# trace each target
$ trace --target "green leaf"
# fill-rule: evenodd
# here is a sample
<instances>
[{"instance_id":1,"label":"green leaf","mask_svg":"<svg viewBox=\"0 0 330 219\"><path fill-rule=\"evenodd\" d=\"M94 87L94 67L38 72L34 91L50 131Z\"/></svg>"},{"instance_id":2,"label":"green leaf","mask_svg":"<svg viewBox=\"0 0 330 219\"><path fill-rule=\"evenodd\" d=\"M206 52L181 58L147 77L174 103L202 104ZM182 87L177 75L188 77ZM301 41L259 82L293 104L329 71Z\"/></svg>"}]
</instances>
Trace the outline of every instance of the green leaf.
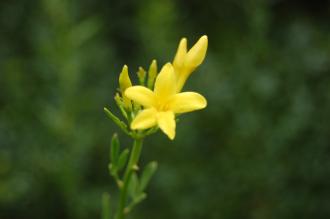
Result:
<instances>
[{"instance_id":1,"label":"green leaf","mask_svg":"<svg viewBox=\"0 0 330 219\"><path fill-rule=\"evenodd\" d=\"M119 171L123 168L124 168L127 162L128 157L129 153L129 151L130 150L126 149L124 150L123 150L119 157L117 167L118 171Z\"/></svg>"},{"instance_id":2,"label":"green leaf","mask_svg":"<svg viewBox=\"0 0 330 219\"><path fill-rule=\"evenodd\" d=\"M102 219L110 219L111 215L110 200L110 195L108 193L104 193L102 196Z\"/></svg>"},{"instance_id":3,"label":"green leaf","mask_svg":"<svg viewBox=\"0 0 330 219\"><path fill-rule=\"evenodd\" d=\"M136 196L129 205L125 208L125 212L126 214L133 210L134 207L145 199L146 199L147 195L146 193L138 193L140 194Z\"/></svg>"},{"instance_id":4,"label":"green leaf","mask_svg":"<svg viewBox=\"0 0 330 219\"><path fill-rule=\"evenodd\" d=\"M104 106L104 111L106 114L117 126L123 130L126 134L131 136L131 134L127 129L127 125L116 116L108 109L105 107Z\"/></svg>"},{"instance_id":5,"label":"green leaf","mask_svg":"<svg viewBox=\"0 0 330 219\"><path fill-rule=\"evenodd\" d=\"M150 180L154 174L157 169L158 164L157 163L156 161L152 161L145 167L140 180L139 191L144 191L148 184L149 184Z\"/></svg>"},{"instance_id":6,"label":"green leaf","mask_svg":"<svg viewBox=\"0 0 330 219\"><path fill-rule=\"evenodd\" d=\"M112 138L111 142L110 157L111 162L113 166L113 167L117 167L118 165L119 155L120 145L118 137L119 136L115 133Z\"/></svg>"},{"instance_id":7,"label":"green leaf","mask_svg":"<svg viewBox=\"0 0 330 219\"><path fill-rule=\"evenodd\" d=\"M139 196L138 194L133 201L136 205L137 204L144 200L147 196L146 193L142 193L144 192L140 193L139 192Z\"/></svg>"},{"instance_id":8,"label":"green leaf","mask_svg":"<svg viewBox=\"0 0 330 219\"><path fill-rule=\"evenodd\" d=\"M135 199L138 194L139 182L138 178L136 173L135 172L131 175L128 187L128 193L133 200Z\"/></svg>"}]
</instances>

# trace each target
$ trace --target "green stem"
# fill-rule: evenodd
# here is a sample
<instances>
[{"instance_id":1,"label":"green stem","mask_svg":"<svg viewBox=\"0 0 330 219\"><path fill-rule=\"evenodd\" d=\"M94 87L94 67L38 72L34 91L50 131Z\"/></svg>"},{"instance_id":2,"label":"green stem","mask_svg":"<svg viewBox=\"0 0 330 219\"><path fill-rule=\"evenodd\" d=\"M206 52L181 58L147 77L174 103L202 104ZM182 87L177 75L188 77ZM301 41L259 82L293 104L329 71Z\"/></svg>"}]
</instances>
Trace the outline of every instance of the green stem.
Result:
<instances>
[{"instance_id":1,"label":"green stem","mask_svg":"<svg viewBox=\"0 0 330 219\"><path fill-rule=\"evenodd\" d=\"M122 189L120 190L120 194L118 210L116 217L116 219L124 219L125 217L125 209L127 202L127 192L132 173L136 170L137 170L137 164L139 160L142 148L143 140L144 139L138 138L137 137L134 141L133 146L127 166L124 174L123 183Z\"/></svg>"}]
</instances>

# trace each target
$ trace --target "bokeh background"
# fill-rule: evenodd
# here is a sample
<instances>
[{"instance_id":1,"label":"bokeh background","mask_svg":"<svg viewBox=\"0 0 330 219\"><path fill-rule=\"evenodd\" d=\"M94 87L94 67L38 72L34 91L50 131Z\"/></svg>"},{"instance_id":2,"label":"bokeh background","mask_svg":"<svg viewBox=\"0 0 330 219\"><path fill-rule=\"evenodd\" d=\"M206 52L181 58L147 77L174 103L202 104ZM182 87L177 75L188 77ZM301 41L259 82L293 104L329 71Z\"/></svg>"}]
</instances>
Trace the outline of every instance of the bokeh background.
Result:
<instances>
[{"instance_id":1,"label":"bokeh background","mask_svg":"<svg viewBox=\"0 0 330 219\"><path fill-rule=\"evenodd\" d=\"M203 0L160 0L122 1L100 0L1 0L0 5L0 219L81 219L100 218L102 192L108 191L116 198L114 183L107 172L109 144L112 133L118 132L121 138L126 138L103 113L103 106L114 107L113 97L117 86L117 78L122 66L127 63L133 76L139 66L147 67L154 57L161 64L172 60L180 37L187 36L191 46L203 33L209 35L209 50L204 64L192 75L185 88L195 90L207 97L209 105L205 110L183 116L178 124L176 140L171 142L161 132L149 138L143 150L142 165L151 160L159 161L159 169L148 190L149 196L132 214L130 218L231 219L279 219L330 218L330 2L325 0L223 0L219 1ZM124 147L131 143L124 139Z\"/></svg>"}]
</instances>

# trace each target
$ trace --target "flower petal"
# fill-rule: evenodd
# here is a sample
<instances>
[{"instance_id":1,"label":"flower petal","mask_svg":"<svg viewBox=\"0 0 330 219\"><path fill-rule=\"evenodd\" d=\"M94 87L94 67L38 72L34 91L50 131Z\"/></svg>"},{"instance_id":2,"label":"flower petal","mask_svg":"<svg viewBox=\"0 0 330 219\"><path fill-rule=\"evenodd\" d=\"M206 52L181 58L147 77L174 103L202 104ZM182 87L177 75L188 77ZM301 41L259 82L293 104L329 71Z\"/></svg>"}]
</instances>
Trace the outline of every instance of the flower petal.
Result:
<instances>
[{"instance_id":1,"label":"flower petal","mask_svg":"<svg viewBox=\"0 0 330 219\"><path fill-rule=\"evenodd\" d=\"M155 94L149 89L143 86L134 86L127 88L125 91L125 96L130 99L141 105L145 107L150 107L155 105Z\"/></svg>"},{"instance_id":2,"label":"flower petal","mask_svg":"<svg viewBox=\"0 0 330 219\"><path fill-rule=\"evenodd\" d=\"M170 96L176 93L176 80L173 66L169 63L168 63L164 65L156 79L154 92L157 96L157 97L160 101L164 101L165 100Z\"/></svg>"},{"instance_id":3,"label":"flower petal","mask_svg":"<svg viewBox=\"0 0 330 219\"><path fill-rule=\"evenodd\" d=\"M172 140L174 139L175 135L175 130L176 126L174 113L171 111L168 111L164 112L158 112L157 115L157 122L161 130Z\"/></svg>"},{"instance_id":4,"label":"flower petal","mask_svg":"<svg viewBox=\"0 0 330 219\"><path fill-rule=\"evenodd\" d=\"M147 129L152 127L156 125L156 117L157 111L153 108L149 108L144 110L139 113L138 114L132 122L131 125L131 129L135 130L136 129Z\"/></svg>"},{"instance_id":5,"label":"flower petal","mask_svg":"<svg viewBox=\"0 0 330 219\"><path fill-rule=\"evenodd\" d=\"M170 99L168 103L169 109L176 113L184 113L193 111L205 108L207 106L207 102L205 98L201 95L197 93L193 92L182 92L184 93L179 93L175 95Z\"/></svg>"}]
</instances>

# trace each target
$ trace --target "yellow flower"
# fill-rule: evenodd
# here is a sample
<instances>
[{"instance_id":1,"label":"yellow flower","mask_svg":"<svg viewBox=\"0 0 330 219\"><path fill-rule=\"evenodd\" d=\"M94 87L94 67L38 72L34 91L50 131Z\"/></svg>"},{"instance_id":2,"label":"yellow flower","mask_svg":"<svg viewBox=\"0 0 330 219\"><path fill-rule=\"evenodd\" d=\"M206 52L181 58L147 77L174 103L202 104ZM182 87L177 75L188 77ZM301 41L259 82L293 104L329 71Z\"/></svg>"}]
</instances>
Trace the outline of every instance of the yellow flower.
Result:
<instances>
[{"instance_id":1,"label":"yellow flower","mask_svg":"<svg viewBox=\"0 0 330 219\"><path fill-rule=\"evenodd\" d=\"M124 95L125 90L130 87L132 86L132 84L129 76L128 69L127 65L124 65L120 74L119 79L119 84L120 90L122 94L124 106L128 109L131 109L132 107L131 101Z\"/></svg>"},{"instance_id":2,"label":"yellow flower","mask_svg":"<svg viewBox=\"0 0 330 219\"><path fill-rule=\"evenodd\" d=\"M191 49L187 52L187 40L186 38L182 38L179 44L173 63L174 68L177 80L177 92L180 92L189 76L203 61L205 57L207 49L208 43L208 37L205 35L199 39Z\"/></svg>"},{"instance_id":3,"label":"yellow flower","mask_svg":"<svg viewBox=\"0 0 330 219\"><path fill-rule=\"evenodd\" d=\"M175 130L176 126L175 117L175 113L184 113L205 108L207 104L206 99L200 94L193 92L187 92L177 93L176 84L176 78L173 66L168 62L162 69L156 79L154 89L153 91L143 86L133 86L126 89L125 94L128 98L145 107L134 119L131 124L131 129L135 130L138 129L147 129L157 125L169 138L173 140L175 136Z\"/></svg>"}]
</instances>

